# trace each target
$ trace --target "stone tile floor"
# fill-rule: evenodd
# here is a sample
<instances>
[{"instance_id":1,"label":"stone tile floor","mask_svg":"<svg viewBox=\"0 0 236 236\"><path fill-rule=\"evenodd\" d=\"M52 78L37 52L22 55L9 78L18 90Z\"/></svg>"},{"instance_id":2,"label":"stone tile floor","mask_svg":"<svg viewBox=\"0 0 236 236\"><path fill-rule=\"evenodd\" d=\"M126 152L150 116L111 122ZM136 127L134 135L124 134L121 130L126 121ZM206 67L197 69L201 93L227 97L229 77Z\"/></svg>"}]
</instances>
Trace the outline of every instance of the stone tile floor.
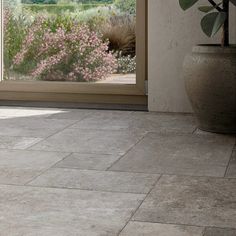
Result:
<instances>
[{"instance_id":1,"label":"stone tile floor","mask_svg":"<svg viewBox=\"0 0 236 236\"><path fill-rule=\"evenodd\" d=\"M10 107L0 107L0 236L236 236L236 136L210 134L197 130L194 118L190 115L149 113L144 112L32 108Z\"/></svg>"}]
</instances>

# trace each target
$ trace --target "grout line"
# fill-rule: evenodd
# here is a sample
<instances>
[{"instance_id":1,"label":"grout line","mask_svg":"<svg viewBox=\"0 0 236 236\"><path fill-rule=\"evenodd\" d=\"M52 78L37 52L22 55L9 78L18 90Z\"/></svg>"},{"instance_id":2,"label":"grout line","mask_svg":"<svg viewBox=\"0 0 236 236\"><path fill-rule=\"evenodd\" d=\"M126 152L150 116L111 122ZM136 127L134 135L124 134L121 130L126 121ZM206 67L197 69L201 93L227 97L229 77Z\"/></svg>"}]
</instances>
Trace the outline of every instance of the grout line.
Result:
<instances>
[{"instance_id":1,"label":"grout line","mask_svg":"<svg viewBox=\"0 0 236 236\"><path fill-rule=\"evenodd\" d=\"M63 153L67 154L71 152L59 151L60 150L56 151L42 150L35 150L21 149L17 148L19 149L4 148L0 148L0 151L4 150L9 151L16 151L31 152L40 152L44 153L42 152L49 153L56 153L54 154L59 153Z\"/></svg>"},{"instance_id":2,"label":"grout line","mask_svg":"<svg viewBox=\"0 0 236 236\"><path fill-rule=\"evenodd\" d=\"M157 179L153 185L150 189L149 191L141 202L134 211L131 215L129 219L128 219L126 223L123 227L118 233L117 236L119 236L126 227L131 220L132 222L132 219L138 210L144 202L155 187L161 178L162 176L161 174Z\"/></svg>"},{"instance_id":3,"label":"grout line","mask_svg":"<svg viewBox=\"0 0 236 236\"><path fill-rule=\"evenodd\" d=\"M47 168L42 171L37 175L35 176L31 179L25 183L24 182L24 186L26 186L36 179L40 176L45 173L50 169L54 167L53 166L60 162L61 161L65 159L71 155L71 153L67 154L69 155L65 155L65 157L64 157L60 160L55 163L51 166Z\"/></svg>"},{"instance_id":4,"label":"grout line","mask_svg":"<svg viewBox=\"0 0 236 236\"><path fill-rule=\"evenodd\" d=\"M45 138L42 138L42 140L38 142L37 143L30 146L25 149L28 150L32 150L29 148L31 148L40 143L41 142L42 142L51 137L61 132L63 132L63 131L71 126L72 126L78 122L76 121L72 123L59 130L54 133L50 135Z\"/></svg>"},{"instance_id":5,"label":"grout line","mask_svg":"<svg viewBox=\"0 0 236 236\"><path fill-rule=\"evenodd\" d=\"M60 152L58 153L70 153L79 154L84 155L82 154L89 155L105 155L109 156L114 154L112 153L104 153L88 152L68 152L59 150L55 151L45 150L37 150L25 149L13 148L15 149L9 148L0 148L0 150L5 150L20 151L27 151L31 152L29 151L36 152L56 153ZM119 155L117 156L123 155L123 153L115 153L115 155ZM18 136L21 137L23 136ZM42 139L41 141L43 141Z\"/></svg>"},{"instance_id":6,"label":"grout line","mask_svg":"<svg viewBox=\"0 0 236 236\"><path fill-rule=\"evenodd\" d=\"M71 155L67 156L58 162L54 164L48 169L63 169L68 171L71 170L85 171L98 172L110 173L114 173L118 174L118 173L138 175L154 176L158 176L158 177L162 175L163 174L151 173L146 173L142 172L144 173L134 172L119 172L111 170L107 170L91 169L81 169L73 167L72 168L70 167L58 167L54 165L56 165L62 161L70 156Z\"/></svg>"},{"instance_id":7,"label":"grout line","mask_svg":"<svg viewBox=\"0 0 236 236\"><path fill-rule=\"evenodd\" d=\"M201 228L203 229L202 234L203 232L202 236L204 236L205 232L207 228L219 228L217 227L202 225L187 224L181 223L172 223L168 222L156 221L148 221L136 220L132 220L132 222L146 223L157 224L172 225L177 226L192 227L196 227ZM233 228L220 228L223 229L235 229Z\"/></svg>"},{"instance_id":8,"label":"grout line","mask_svg":"<svg viewBox=\"0 0 236 236\"><path fill-rule=\"evenodd\" d=\"M152 172L153 173L146 172L142 172L126 171L108 170L93 169L91 168L85 169L85 168L67 167L61 167L53 166L55 165L67 158L74 153L70 153L69 155L62 159L52 166L48 169L52 168L55 169L64 169L71 170L86 171L103 172L123 173L132 174L136 174L153 175L172 176L181 177L198 178L200 179L201 178L224 180L236 180L236 178L235 177L211 176L198 176L194 175L178 174L163 173L163 172L156 173Z\"/></svg>"},{"instance_id":9,"label":"grout line","mask_svg":"<svg viewBox=\"0 0 236 236\"><path fill-rule=\"evenodd\" d=\"M192 134L195 134L197 132L198 128L197 125L196 127L193 131Z\"/></svg>"},{"instance_id":10,"label":"grout line","mask_svg":"<svg viewBox=\"0 0 236 236\"><path fill-rule=\"evenodd\" d=\"M81 191L86 191L98 193L105 193L122 194L140 195L146 196L145 195L148 193L144 193L136 192L138 193L132 192L127 192L115 191L97 190L90 189L76 188L57 187L51 186L30 185L30 184L25 185L19 184L6 184L0 183L0 187L2 186L25 187L31 188L52 189L64 190Z\"/></svg>"},{"instance_id":11,"label":"grout line","mask_svg":"<svg viewBox=\"0 0 236 236\"><path fill-rule=\"evenodd\" d=\"M226 178L227 172L228 172L231 161L233 159L234 151L234 147L233 147L230 158L229 159L228 163L226 167L225 173L224 174L224 178Z\"/></svg>"},{"instance_id":12,"label":"grout line","mask_svg":"<svg viewBox=\"0 0 236 236\"><path fill-rule=\"evenodd\" d=\"M204 178L221 179L236 179L233 177L227 177L227 178L223 176L217 176L201 175L190 175L184 174L172 173L156 172L147 172L129 171L113 170L108 170L110 169L106 170L107 171L109 171L121 173L129 173L146 174L154 175L157 174L155 175L172 176L187 177L200 178ZM226 166L221 166L224 167Z\"/></svg>"},{"instance_id":13,"label":"grout line","mask_svg":"<svg viewBox=\"0 0 236 236\"><path fill-rule=\"evenodd\" d=\"M208 228L213 229L219 229L228 230L232 230L236 231L236 226L235 228L229 227L222 227L218 226L220 227L216 226L205 226L205 230L204 233L206 233L206 231ZM203 236L205 236L204 234Z\"/></svg>"},{"instance_id":14,"label":"grout line","mask_svg":"<svg viewBox=\"0 0 236 236\"><path fill-rule=\"evenodd\" d=\"M206 229L209 228L223 229L227 229L236 230L236 226L235 228L229 227L219 227L208 225L196 225L192 224L176 223L165 222L159 221L149 221L135 220L131 220L132 222L149 223L158 224L175 225L183 226L188 227L194 227L203 228L203 236L205 236Z\"/></svg>"},{"instance_id":15,"label":"grout line","mask_svg":"<svg viewBox=\"0 0 236 236\"><path fill-rule=\"evenodd\" d=\"M207 228L205 225L202 236L205 236Z\"/></svg>"},{"instance_id":16,"label":"grout line","mask_svg":"<svg viewBox=\"0 0 236 236\"><path fill-rule=\"evenodd\" d=\"M135 143L133 143L135 144L131 146L133 147L131 147L122 155L115 161L105 170L108 171L109 170L117 163L126 155L137 145L142 141L143 141L143 140L146 136L148 133L147 131L140 139L141 140L139 140Z\"/></svg>"},{"instance_id":17,"label":"grout line","mask_svg":"<svg viewBox=\"0 0 236 236\"><path fill-rule=\"evenodd\" d=\"M71 156L73 153L72 151L71 153L70 153L66 156L57 162L52 165L49 169L55 168L54 169L59 167L56 167L56 165L63 161L67 158Z\"/></svg>"}]
</instances>

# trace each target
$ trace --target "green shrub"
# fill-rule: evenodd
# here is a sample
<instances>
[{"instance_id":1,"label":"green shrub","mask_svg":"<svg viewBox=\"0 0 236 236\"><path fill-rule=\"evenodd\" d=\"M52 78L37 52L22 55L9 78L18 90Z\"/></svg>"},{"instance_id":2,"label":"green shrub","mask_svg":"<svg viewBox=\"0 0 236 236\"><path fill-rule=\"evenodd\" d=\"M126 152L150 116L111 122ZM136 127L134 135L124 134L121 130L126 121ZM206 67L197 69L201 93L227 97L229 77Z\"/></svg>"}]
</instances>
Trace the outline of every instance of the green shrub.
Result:
<instances>
[{"instance_id":1,"label":"green shrub","mask_svg":"<svg viewBox=\"0 0 236 236\"><path fill-rule=\"evenodd\" d=\"M3 77L8 77L10 68L12 67L13 59L20 49L24 38L26 34L26 24L25 18L21 16L15 17L10 9L6 8L4 10L4 72L5 76Z\"/></svg>"},{"instance_id":2,"label":"green shrub","mask_svg":"<svg viewBox=\"0 0 236 236\"><path fill-rule=\"evenodd\" d=\"M78 11L84 11L95 8L102 7L104 6L104 4L98 3L80 4L74 4L70 3L72 4L22 4L22 8L28 10L29 10L34 13L39 13L43 11L48 13L51 14L61 14L67 12L72 13Z\"/></svg>"},{"instance_id":3,"label":"green shrub","mask_svg":"<svg viewBox=\"0 0 236 236\"><path fill-rule=\"evenodd\" d=\"M68 11L72 12L76 10L76 5L64 5L46 4L23 4L22 8L25 10L28 10L34 13L38 13L44 11L51 14L60 14L66 11Z\"/></svg>"},{"instance_id":4,"label":"green shrub","mask_svg":"<svg viewBox=\"0 0 236 236\"><path fill-rule=\"evenodd\" d=\"M100 31L102 26L105 24L110 17L121 13L114 7L112 6L102 6L94 8L93 8L86 10L83 11L79 10L74 11L76 12L70 13L66 13L64 14L74 19L79 22L84 23L86 23L91 29L96 31Z\"/></svg>"},{"instance_id":5,"label":"green shrub","mask_svg":"<svg viewBox=\"0 0 236 236\"><path fill-rule=\"evenodd\" d=\"M136 13L136 0L115 0L115 6L123 12L125 13L134 14Z\"/></svg>"}]
</instances>

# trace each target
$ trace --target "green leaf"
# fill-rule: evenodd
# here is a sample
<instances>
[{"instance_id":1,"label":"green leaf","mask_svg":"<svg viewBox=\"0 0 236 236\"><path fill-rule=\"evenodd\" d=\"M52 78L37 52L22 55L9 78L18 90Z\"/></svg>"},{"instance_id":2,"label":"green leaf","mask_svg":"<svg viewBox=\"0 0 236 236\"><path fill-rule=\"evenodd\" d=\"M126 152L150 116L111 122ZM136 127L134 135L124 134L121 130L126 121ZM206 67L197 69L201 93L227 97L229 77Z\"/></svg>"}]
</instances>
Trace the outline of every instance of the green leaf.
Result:
<instances>
[{"instance_id":1,"label":"green leaf","mask_svg":"<svg viewBox=\"0 0 236 236\"><path fill-rule=\"evenodd\" d=\"M227 16L226 13L222 12L212 12L214 13L210 13L203 17L202 21L201 22L201 26L204 33L209 37L211 37L215 35L220 29L223 25L225 21Z\"/></svg>"},{"instance_id":2,"label":"green leaf","mask_svg":"<svg viewBox=\"0 0 236 236\"><path fill-rule=\"evenodd\" d=\"M199 1L200 0L179 0L180 7L184 10L186 10L193 6L193 5Z\"/></svg>"},{"instance_id":3,"label":"green leaf","mask_svg":"<svg viewBox=\"0 0 236 236\"><path fill-rule=\"evenodd\" d=\"M236 6L236 0L230 0L231 3Z\"/></svg>"},{"instance_id":4,"label":"green leaf","mask_svg":"<svg viewBox=\"0 0 236 236\"><path fill-rule=\"evenodd\" d=\"M222 3L222 2L220 3L215 6L200 6L198 9L202 12L207 13L215 9L217 9L215 8L223 4Z\"/></svg>"},{"instance_id":5,"label":"green leaf","mask_svg":"<svg viewBox=\"0 0 236 236\"><path fill-rule=\"evenodd\" d=\"M207 13L215 9L215 7L211 6L200 6L198 9L202 12Z\"/></svg>"}]
</instances>

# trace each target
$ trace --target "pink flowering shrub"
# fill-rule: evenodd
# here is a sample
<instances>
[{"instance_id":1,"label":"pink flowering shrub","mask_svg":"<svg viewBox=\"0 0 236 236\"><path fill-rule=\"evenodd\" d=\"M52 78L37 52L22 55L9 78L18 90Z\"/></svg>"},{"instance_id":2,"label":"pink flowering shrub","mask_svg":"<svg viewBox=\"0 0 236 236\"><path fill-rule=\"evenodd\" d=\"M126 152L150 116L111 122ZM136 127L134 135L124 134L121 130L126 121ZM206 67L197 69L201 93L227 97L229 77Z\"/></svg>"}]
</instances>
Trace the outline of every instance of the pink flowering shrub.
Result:
<instances>
[{"instance_id":1,"label":"pink flowering shrub","mask_svg":"<svg viewBox=\"0 0 236 236\"><path fill-rule=\"evenodd\" d=\"M111 52L108 52L108 42L104 42L98 34L90 30L88 26L74 22L70 26L64 27L62 23L52 27L46 18L38 17L28 30L20 50L15 56L13 61L14 67L18 67L26 62L30 62L29 70L28 73L37 78L45 80L56 80L79 81L94 81L103 79L108 75L115 72L117 67L117 60Z\"/></svg>"}]
</instances>

